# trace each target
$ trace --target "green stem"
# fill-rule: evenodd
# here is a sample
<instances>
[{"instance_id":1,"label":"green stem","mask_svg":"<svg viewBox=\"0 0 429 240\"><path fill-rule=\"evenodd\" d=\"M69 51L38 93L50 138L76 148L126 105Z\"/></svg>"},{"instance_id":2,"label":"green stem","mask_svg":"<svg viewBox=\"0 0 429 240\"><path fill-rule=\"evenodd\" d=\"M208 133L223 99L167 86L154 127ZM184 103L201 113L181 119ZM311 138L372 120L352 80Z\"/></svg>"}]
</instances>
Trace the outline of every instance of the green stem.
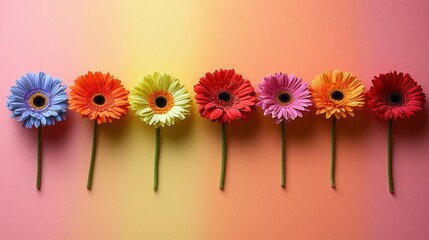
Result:
<instances>
[{"instance_id":1,"label":"green stem","mask_svg":"<svg viewBox=\"0 0 429 240\"><path fill-rule=\"evenodd\" d=\"M225 181L226 162L226 138L225 127L225 123L222 123L221 132L222 130L222 155L221 172L220 183L219 187L222 191L224 189Z\"/></svg>"},{"instance_id":2,"label":"green stem","mask_svg":"<svg viewBox=\"0 0 429 240\"><path fill-rule=\"evenodd\" d=\"M389 191L390 193L394 194L393 178L392 167L392 130L393 120L391 119L389 120L388 133L388 160L387 164L388 168L388 173Z\"/></svg>"},{"instance_id":3,"label":"green stem","mask_svg":"<svg viewBox=\"0 0 429 240\"><path fill-rule=\"evenodd\" d=\"M42 153L42 126L39 126L38 131L38 136L37 153L37 174L36 187L39 191L41 188L41 177Z\"/></svg>"},{"instance_id":4,"label":"green stem","mask_svg":"<svg viewBox=\"0 0 429 240\"><path fill-rule=\"evenodd\" d=\"M336 139L336 118L334 115L333 119L332 132L331 152L331 160L330 177L331 187L334 188L335 188L335 157L336 145L335 147L336 142L335 137Z\"/></svg>"},{"instance_id":5,"label":"green stem","mask_svg":"<svg viewBox=\"0 0 429 240\"><path fill-rule=\"evenodd\" d=\"M97 123L98 122L94 121L93 134L92 149L90 166L88 178L87 183L87 189L90 190L91 190L92 186L93 175L95 159L96 155L96 149L97 131Z\"/></svg>"},{"instance_id":6,"label":"green stem","mask_svg":"<svg viewBox=\"0 0 429 240\"><path fill-rule=\"evenodd\" d=\"M155 150L155 154L154 171L154 178L153 187L154 191L157 191L158 187L159 166L159 161L160 143L160 128L156 128L156 135Z\"/></svg>"},{"instance_id":7,"label":"green stem","mask_svg":"<svg viewBox=\"0 0 429 240\"><path fill-rule=\"evenodd\" d=\"M283 121L281 123L281 136L282 140L281 153L281 174L282 172L281 184L282 188L285 188L285 168L286 170L285 163L285 125Z\"/></svg>"}]
</instances>

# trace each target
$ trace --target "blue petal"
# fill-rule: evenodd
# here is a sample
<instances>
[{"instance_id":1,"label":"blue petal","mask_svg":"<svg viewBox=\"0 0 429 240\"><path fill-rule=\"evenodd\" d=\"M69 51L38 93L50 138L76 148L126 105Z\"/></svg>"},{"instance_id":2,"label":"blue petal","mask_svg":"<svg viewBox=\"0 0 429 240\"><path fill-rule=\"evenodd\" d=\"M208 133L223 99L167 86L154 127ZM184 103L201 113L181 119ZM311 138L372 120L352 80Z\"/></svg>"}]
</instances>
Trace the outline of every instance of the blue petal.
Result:
<instances>
[{"instance_id":1,"label":"blue petal","mask_svg":"<svg viewBox=\"0 0 429 240\"><path fill-rule=\"evenodd\" d=\"M30 116L32 112L31 110L28 110L26 111L21 115L26 116Z\"/></svg>"},{"instance_id":2,"label":"blue petal","mask_svg":"<svg viewBox=\"0 0 429 240\"><path fill-rule=\"evenodd\" d=\"M40 119L42 116L40 113L34 112L30 115L36 120L36 119Z\"/></svg>"},{"instance_id":3,"label":"blue petal","mask_svg":"<svg viewBox=\"0 0 429 240\"><path fill-rule=\"evenodd\" d=\"M39 87L39 78L37 74L35 73L31 73L27 74L28 78L27 76L27 81L28 81L31 87L31 88L35 88Z\"/></svg>"},{"instance_id":4,"label":"blue petal","mask_svg":"<svg viewBox=\"0 0 429 240\"><path fill-rule=\"evenodd\" d=\"M54 111L60 111L62 108L58 105L52 105L49 109L49 110Z\"/></svg>"},{"instance_id":5,"label":"blue petal","mask_svg":"<svg viewBox=\"0 0 429 240\"><path fill-rule=\"evenodd\" d=\"M24 76L20 77L16 82L16 84L19 89L23 89L25 91L29 90L30 88L27 86L26 81L24 78Z\"/></svg>"},{"instance_id":6,"label":"blue petal","mask_svg":"<svg viewBox=\"0 0 429 240\"><path fill-rule=\"evenodd\" d=\"M59 83L55 83L50 90L49 90L52 95L54 95L60 90L61 86Z\"/></svg>"},{"instance_id":7,"label":"blue petal","mask_svg":"<svg viewBox=\"0 0 429 240\"><path fill-rule=\"evenodd\" d=\"M58 104L67 100L68 100L68 97L66 96L56 96L51 100L53 100L52 103L54 104Z\"/></svg>"},{"instance_id":8,"label":"blue petal","mask_svg":"<svg viewBox=\"0 0 429 240\"><path fill-rule=\"evenodd\" d=\"M43 87L46 91L50 91L51 88L53 83L52 78L52 77L46 74L45 73L42 79ZM40 72L39 75L40 77Z\"/></svg>"},{"instance_id":9,"label":"blue petal","mask_svg":"<svg viewBox=\"0 0 429 240\"><path fill-rule=\"evenodd\" d=\"M42 115L45 117L55 116L59 114L57 112L48 110L49 111L44 112Z\"/></svg>"},{"instance_id":10,"label":"blue petal","mask_svg":"<svg viewBox=\"0 0 429 240\"><path fill-rule=\"evenodd\" d=\"M25 93L26 92L22 89L16 86L12 86L10 90L11 90L11 94L16 96L23 97L24 97Z\"/></svg>"},{"instance_id":11,"label":"blue petal","mask_svg":"<svg viewBox=\"0 0 429 240\"><path fill-rule=\"evenodd\" d=\"M39 88L43 88L43 80L45 76L45 73L41 72L38 73L40 74L34 74L36 75L35 79L35 83L36 83L35 87Z\"/></svg>"},{"instance_id":12,"label":"blue petal","mask_svg":"<svg viewBox=\"0 0 429 240\"><path fill-rule=\"evenodd\" d=\"M21 102L15 101L13 102L9 102L11 103L7 104L13 107L25 107L25 104Z\"/></svg>"},{"instance_id":13,"label":"blue petal","mask_svg":"<svg viewBox=\"0 0 429 240\"><path fill-rule=\"evenodd\" d=\"M24 89L28 91L31 90L35 88L33 85L34 85L35 78L32 73L28 73L27 75L21 77L22 82L23 86L23 90Z\"/></svg>"},{"instance_id":14,"label":"blue petal","mask_svg":"<svg viewBox=\"0 0 429 240\"><path fill-rule=\"evenodd\" d=\"M23 113L22 114L18 120L19 121L23 121L29 118L30 116L31 111L27 111L29 110L26 111Z\"/></svg>"},{"instance_id":15,"label":"blue petal","mask_svg":"<svg viewBox=\"0 0 429 240\"><path fill-rule=\"evenodd\" d=\"M58 95L62 94L66 95L65 89L66 91L67 86L63 85L60 85L58 82L58 85L59 87L52 90L51 93L54 95Z\"/></svg>"},{"instance_id":16,"label":"blue petal","mask_svg":"<svg viewBox=\"0 0 429 240\"><path fill-rule=\"evenodd\" d=\"M27 120L30 116L22 116L22 114L20 118L18 118L18 121L23 121Z\"/></svg>"},{"instance_id":17,"label":"blue petal","mask_svg":"<svg viewBox=\"0 0 429 240\"><path fill-rule=\"evenodd\" d=\"M19 97L14 95L10 96L8 96L9 102L20 102L24 103L25 101L23 97Z\"/></svg>"},{"instance_id":18,"label":"blue petal","mask_svg":"<svg viewBox=\"0 0 429 240\"><path fill-rule=\"evenodd\" d=\"M66 114L61 114L60 116L61 120L65 120L66 118Z\"/></svg>"},{"instance_id":19,"label":"blue petal","mask_svg":"<svg viewBox=\"0 0 429 240\"><path fill-rule=\"evenodd\" d=\"M13 112L13 114L20 114L27 110L25 107L19 107L21 108L16 108Z\"/></svg>"},{"instance_id":20,"label":"blue petal","mask_svg":"<svg viewBox=\"0 0 429 240\"><path fill-rule=\"evenodd\" d=\"M30 119L29 117L29 124L31 128L32 124L33 126L35 122L35 118L31 117Z\"/></svg>"},{"instance_id":21,"label":"blue petal","mask_svg":"<svg viewBox=\"0 0 429 240\"><path fill-rule=\"evenodd\" d=\"M32 127L31 120L32 119L26 119L28 120L24 121L22 126L24 127L25 126L27 128L31 128Z\"/></svg>"},{"instance_id":22,"label":"blue petal","mask_svg":"<svg viewBox=\"0 0 429 240\"><path fill-rule=\"evenodd\" d=\"M47 122L46 123L46 119L43 115L41 118L41 122L43 126L45 126Z\"/></svg>"}]
</instances>

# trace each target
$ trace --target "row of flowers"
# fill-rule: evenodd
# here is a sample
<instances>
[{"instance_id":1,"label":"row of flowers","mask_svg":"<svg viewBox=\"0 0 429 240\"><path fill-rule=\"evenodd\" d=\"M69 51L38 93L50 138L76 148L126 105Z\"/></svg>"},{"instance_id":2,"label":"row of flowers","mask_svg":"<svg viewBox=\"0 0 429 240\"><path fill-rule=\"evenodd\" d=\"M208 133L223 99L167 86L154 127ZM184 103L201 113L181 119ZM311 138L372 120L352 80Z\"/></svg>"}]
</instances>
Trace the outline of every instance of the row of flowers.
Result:
<instances>
[{"instance_id":1,"label":"row of flowers","mask_svg":"<svg viewBox=\"0 0 429 240\"><path fill-rule=\"evenodd\" d=\"M328 120L332 118L332 136L331 171L330 175L331 185L335 189L335 135L337 119L354 116L355 110L361 110L366 102L376 115L389 122L388 135L388 169L389 191L393 194L392 159L392 138L391 134L393 120L408 118L420 111L426 101L422 88L408 74L391 72L374 77L371 87L367 93L361 81L351 73L334 70L325 72L315 77L309 85L296 76L283 73L278 73L265 77L255 90L250 81L244 78L233 70L221 70L206 73L194 87L195 97L201 117L221 123L222 139L222 156L220 190L225 187L226 152L226 124L238 119L247 119L256 106L261 107L265 116L271 116L281 127L282 144L281 155L281 186L285 187L285 124L309 112L313 106L316 110L316 114L324 114ZM160 129L165 126L170 126L190 115L191 96L178 79L168 74L155 73L139 79L136 86L130 92L124 88L120 81L108 73L90 72L77 78L71 88L70 99L66 92L66 86L61 84L61 80L42 73L27 73L16 81L16 86L12 86L8 97L7 106L12 113L11 117L16 118L23 123L24 128L38 127L38 166L36 188L41 189L41 139L42 127L49 126L64 120L68 109L76 111L83 117L94 121L93 145L87 187L91 190L96 152L97 125L111 122L127 114L130 105L136 116L146 123L155 127L156 135L154 179L154 191L158 188Z\"/></svg>"}]
</instances>

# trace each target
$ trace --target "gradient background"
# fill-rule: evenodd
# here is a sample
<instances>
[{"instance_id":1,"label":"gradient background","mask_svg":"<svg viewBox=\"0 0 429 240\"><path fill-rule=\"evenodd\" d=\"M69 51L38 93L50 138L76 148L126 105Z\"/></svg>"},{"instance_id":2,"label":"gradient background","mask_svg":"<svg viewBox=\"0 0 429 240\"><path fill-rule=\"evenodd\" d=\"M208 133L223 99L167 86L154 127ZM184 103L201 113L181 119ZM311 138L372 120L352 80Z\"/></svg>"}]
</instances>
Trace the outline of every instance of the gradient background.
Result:
<instances>
[{"instance_id":1,"label":"gradient background","mask_svg":"<svg viewBox=\"0 0 429 240\"><path fill-rule=\"evenodd\" d=\"M323 71L334 68L353 72L369 87L372 76L392 70L407 71L429 94L429 1L324 0L264 1L231 0L109 1L64 0L14 1L0 0L0 109L2 141L0 148L0 239L225 239L429 239L429 176L428 145L429 141L428 108L411 119L394 122L394 172L396 196L389 195L386 174L386 150L387 122L377 119L368 109L338 123L337 166L337 190L331 189L329 183L330 135L331 122L312 113L287 125L287 189L280 188L280 128L258 110L248 122L236 122L228 127L228 167L225 192L218 190L221 151L220 126L199 117L194 104L191 116L180 124L162 130L162 142L159 193L152 192L154 137L156 131L130 114L119 121L100 127L98 150L92 192L87 191L86 182L90 158L92 123L71 111L66 121L44 130L42 191L38 192L35 187L36 171L36 130L22 129L4 105L10 88L18 77L30 71L43 71L60 78L69 86L75 78L89 70L109 72L123 81L127 88L133 87L138 77L157 71L171 73L182 81L193 95L192 87L205 72L221 68L234 68L256 85L265 75L280 71L297 74L307 82Z\"/></svg>"}]
</instances>

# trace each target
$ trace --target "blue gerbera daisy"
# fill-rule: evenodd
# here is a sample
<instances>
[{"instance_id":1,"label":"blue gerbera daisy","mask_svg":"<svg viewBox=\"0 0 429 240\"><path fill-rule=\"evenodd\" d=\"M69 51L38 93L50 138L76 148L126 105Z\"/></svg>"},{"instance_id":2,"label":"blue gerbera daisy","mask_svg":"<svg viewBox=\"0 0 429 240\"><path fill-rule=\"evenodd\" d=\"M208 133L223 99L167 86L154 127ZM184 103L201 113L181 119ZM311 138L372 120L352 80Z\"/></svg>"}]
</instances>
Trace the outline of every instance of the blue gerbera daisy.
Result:
<instances>
[{"instance_id":1,"label":"blue gerbera daisy","mask_svg":"<svg viewBox=\"0 0 429 240\"><path fill-rule=\"evenodd\" d=\"M52 77L42 72L38 73L28 73L25 75L20 77L16 82L17 86L12 86L10 90L11 93L8 97L7 106L12 112L11 117L23 122L23 127L30 128L34 127L54 125L56 121L61 121L65 119L65 115L68 107L68 97L65 91L66 87L65 85L61 85L61 80Z\"/></svg>"}]
</instances>

